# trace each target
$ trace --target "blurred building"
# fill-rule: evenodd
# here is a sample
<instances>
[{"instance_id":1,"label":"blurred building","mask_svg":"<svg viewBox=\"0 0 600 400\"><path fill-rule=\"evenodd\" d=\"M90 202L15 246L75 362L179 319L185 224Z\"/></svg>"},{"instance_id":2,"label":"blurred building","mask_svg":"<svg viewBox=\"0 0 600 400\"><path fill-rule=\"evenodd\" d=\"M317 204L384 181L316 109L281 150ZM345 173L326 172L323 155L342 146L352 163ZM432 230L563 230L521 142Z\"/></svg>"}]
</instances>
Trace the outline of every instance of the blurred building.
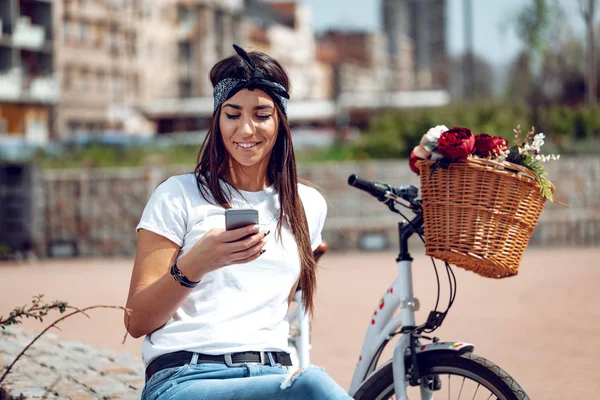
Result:
<instances>
[{"instance_id":1,"label":"blurred building","mask_svg":"<svg viewBox=\"0 0 600 400\"><path fill-rule=\"evenodd\" d=\"M446 0L382 0L382 14L383 28L388 38L388 50L391 55L396 58L396 63L402 63L402 55L407 49L407 40L412 41L413 75L415 87L420 89L437 88L445 88L448 83L448 69L446 39L446 19L447 15Z\"/></svg>"},{"instance_id":2,"label":"blurred building","mask_svg":"<svg viewBox=\"0 0 600 400\"><path fill-rule=\"evenodd\" d=\"M67 137L78 135L94 135L102 132L113 131L129 133L141 133L151 129L137 110L137 99L141 92L138 70L138 43L139 17L141 13L141 0L63 0L51 2L55 5L55 45L57 57L56 65L61 77L61 94L56 116L56 130Z\"/></svg>"},{"instance_id":3,"label":"blurred building","mask_svg":"<svg viewBox=\"0 0 600 400\"><path fill-rule=\"evenodd\" d=\"M313 73L315 84L313 88L312 97L315 99L320 100L333 99L338 91L337 76L335 68L337 57L336 49L332 44L321 41L317 41L316 48L315 63L313 67Z\"/></svg>"},{"instance_id":4,"label":"blurred building","mask_svg":"<svg viewBox=\"0 0 600 400\"><path fill-rule=\"evenodd\" d=\"M331 53L329 61L333 67L335 85L333 98L336 104L336 126L341 127L351 125L363 128L367 127L372 116L381 109L437 106L446 104L449 99L447 91L429 87L420 88L416 82L413 40L406 35L398 35L393 43L394 51L390 51L390 41L385 33L341 30L331 30L320 36L318 49Z\"/></svg>"},{"instance_id":5,"label":"blurred building","mask_svg":"<svg viewBox=\"0 0 600 400\"><path fill-rule=\"evenodd\" d=\"M206 129L212 115L212 86L209 79L210 70L217 61L234 53L232 44L245 45L242 18L243 4L241 0L218 1L214 0L152 0L146 5L142 22L142 52L141 61L143 109L147 117L155 122L158 133L194 132Z\"/></svg>"},{"instance_id":6,"label":"blurred building","mask_svg":"<svg viewBox=\"0 0 600 400\"><path fill-rule=\"evenodd\" d=\"M147 90L144 99L144 108L148 117L155 121L158 133L192 132L206 130L209 125L213 109L212 86L209 80L210 69L221 59L234 54L232 44L236 43L249 51L256 50L263 51L277 59L287 71L290 77L292 98L289 108L289 119L297 125L321 120L330 123L334 119L335 107L331 99L333 76L331 67L318 61L316 43L312 27L310 11L307 7L294 1L276 2L264 2L260 0L252 0L220 2L213 0L182 0L178 1L156 0L165 4L177 4L172 28L161 27L161 33L151 27L159 21L152 22L150 17L144 17L143 36L149 46L155 46L160 42L164 49L157 59L145 58L143 64L147 70L153 69L159 72L158 82L154 82L156 73L145 71L144 86ZM156 18L163 18L168 13L163 10ZM168 49L176 49L174 53Z\"/></svg>"},{"instance_id":7,"label":"blurred building","mask_svg":"<svg viewBox=\"0 0 600 400\"><path fill-rule=\"evenodd\" d=\"M0 136L22 137L31 142L43 144L51 137L52 111L59 97L58 81L54 66L56 54L53 44L54 29L53 12L54 2L50 0L1 0L0 5Z\"/></svg>"},{"instance_id":8,"label":"blurred building","mask_svg":"<svg viewBox=\"0 0 600 400\"><path fill-rule=\"evenodd\" d=\"M287 72L290 78L292 88L293 100L308 100L312 98L312 89L314 85L314 78L311 72L316 60L316 44L312 26L310 10L303 4L292 1L266 2L250 0L246 0L245 16L249 25L253 25L257 29L263 31L267 41L266 52L280 62Z\"/></svg>"},{"instance_id":9,"label":"blurred building","mask_svg":"<svg viewBox=\"0 0 600 400\"><path fill-rule=\"evenodd\" d=\"M320 45L329 48L333 51L332 64L335 70L336 82L335 91L336 95L342 92L378 92L390 90L391 79L389 65L389 58L386 49L385 37L378 33L355 31L329 30L320 39Z\"/></svg>"},{"instance_id":10,"label":"blurred building","mask_svg":"<svg viewBox=\"0 0 600 400\"><path fill-rule=\"evenodd\" d=\"M286 70L290 79L291 89L288 117L297 129L305 126L332 125L335 121L336 108L334 98L335 78L333 65L324 53L319 51L318 44L314 34L310 9L300 2L290 1L274 1L246 0L244 12L249 49L264 51L279 61Z\"/></svg>"},{"instance_id":11,"label":"blurred building","mask_svg":"<svg viewBox=\"0 0 600 400\"><path fill-rule=\"evenodd\" d=\"M178 48L177 43L179 22L178 24L177 6L170 0L143 1L138 30L138 67L140 83L139 102L142 109L148 106L155 99L162 98L177 97L180 92L179 82L181 74L183 79L190 71L181 71L178 67ZM182 32L187 26L182 23Z\"/></svg>"}]
</instances>

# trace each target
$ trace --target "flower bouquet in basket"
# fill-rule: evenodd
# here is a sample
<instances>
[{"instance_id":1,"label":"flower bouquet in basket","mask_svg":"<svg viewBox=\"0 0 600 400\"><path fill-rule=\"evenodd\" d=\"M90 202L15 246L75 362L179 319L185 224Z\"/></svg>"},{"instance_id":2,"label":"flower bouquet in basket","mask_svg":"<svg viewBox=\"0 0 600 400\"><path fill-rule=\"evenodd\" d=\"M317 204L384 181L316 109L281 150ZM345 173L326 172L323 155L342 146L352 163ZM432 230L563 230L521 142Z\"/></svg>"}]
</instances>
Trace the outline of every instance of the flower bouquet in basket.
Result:
<instances>
[{"instance_id":1,"label":"flower bouquet in basket","mask_svg":"<svg viewBox=\"0 0 600 400\"><path fill-rule=\"evenodd\" d=\"M519 127L515 131L515 145L510 148L507 139L482 133L475 136L468 128L454 127L450 129L442 125L430 129L410 154L409 163L411 169L421 177L426 254L487 277L500 278L516 275L525 249L528 244L546 200L553 201L554 187L546 177L543 163L549 160L558 160L560 156L540 154L545 139L543 133L535 134L534 128L523 136Z\"/></svg>"}]
</instances>

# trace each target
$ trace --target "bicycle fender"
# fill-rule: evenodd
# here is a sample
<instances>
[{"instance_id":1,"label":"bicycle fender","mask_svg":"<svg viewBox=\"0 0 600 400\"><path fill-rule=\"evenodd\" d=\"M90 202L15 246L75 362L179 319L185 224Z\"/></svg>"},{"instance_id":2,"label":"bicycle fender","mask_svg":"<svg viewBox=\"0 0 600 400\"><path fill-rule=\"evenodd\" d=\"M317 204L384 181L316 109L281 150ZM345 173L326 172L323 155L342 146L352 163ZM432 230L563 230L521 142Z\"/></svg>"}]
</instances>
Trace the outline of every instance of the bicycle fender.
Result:
<instances>
[{"instance_id":1,"label":"bicycle fender","mask_svg":"<svg viewBox=\"0 0 600 400\"><path fill-rule=\"evenodd\" d=\"M416 348L416 354L423 353L434 351L453 351L457 352L461 354L474 351L474 345L469 343L461 342L453 342L443 341L445 342L430 343L420 346Z\"/></svg>"}]
</instances>

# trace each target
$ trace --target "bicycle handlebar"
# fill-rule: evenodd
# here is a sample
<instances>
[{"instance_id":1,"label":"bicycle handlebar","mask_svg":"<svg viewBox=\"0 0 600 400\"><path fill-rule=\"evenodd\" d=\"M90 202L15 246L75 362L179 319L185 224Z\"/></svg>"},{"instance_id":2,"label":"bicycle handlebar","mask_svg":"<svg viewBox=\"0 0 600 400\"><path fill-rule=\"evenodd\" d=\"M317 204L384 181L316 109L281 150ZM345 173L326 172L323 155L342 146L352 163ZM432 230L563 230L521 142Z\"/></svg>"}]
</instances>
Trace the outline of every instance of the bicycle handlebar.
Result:
<instances>
[{"instance_id":1,"label":"bicycle handlebar","mask_svg":"<svg viewBox=\"0 0 600 400\"><path fill-rule=\"evenodd\" d=\"M367 180L356 175L353 174L348 177L348 184L368 193L382 202L390 204L390 201L399 203L414 210L419 210L421 206L419 201L415 201L418 196L418 189L411 185L403 185L399 188L393 187L385 183L376 182Z\"/></svg>"},{"instance_id":2,"label":"bicycle handlebar","mask_svg":"<svg viewBox=\"0 0 600 400\"><path fill-rule=\"evenodd\" d=\"M348 185L355 187L368 193L375 197L380 201L385 201L388 199L385 193L392 191L392 189L389 185L376 182L372 182L368 180L362 178L354 174L349 176L348 181Z\"/></svg>"}]
</instances>

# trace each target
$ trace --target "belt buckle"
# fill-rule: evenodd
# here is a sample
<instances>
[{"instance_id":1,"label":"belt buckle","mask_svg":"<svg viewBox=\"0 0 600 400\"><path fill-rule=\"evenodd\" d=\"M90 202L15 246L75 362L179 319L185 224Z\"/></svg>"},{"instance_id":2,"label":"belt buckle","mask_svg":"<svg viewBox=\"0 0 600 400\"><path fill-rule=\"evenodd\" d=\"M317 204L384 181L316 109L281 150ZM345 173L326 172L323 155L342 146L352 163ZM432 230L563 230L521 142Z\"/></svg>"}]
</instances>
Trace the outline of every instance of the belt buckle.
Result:
<instances>
[{"instance_id":1,"label":"belt buckle","mask_svg":"<svg viewBox=\"0 0 600 400\"><path fill-rule=\"evenodd\" d=\"M258 362L250 362L234 363L232 360L232 353L228 353L224 355L225 364L229 367L240 367L246 365L244 364L265 365L265 353L261 351L260 353L259 351L260 357L260 361Z\"/></svg>"}]
</instances>

